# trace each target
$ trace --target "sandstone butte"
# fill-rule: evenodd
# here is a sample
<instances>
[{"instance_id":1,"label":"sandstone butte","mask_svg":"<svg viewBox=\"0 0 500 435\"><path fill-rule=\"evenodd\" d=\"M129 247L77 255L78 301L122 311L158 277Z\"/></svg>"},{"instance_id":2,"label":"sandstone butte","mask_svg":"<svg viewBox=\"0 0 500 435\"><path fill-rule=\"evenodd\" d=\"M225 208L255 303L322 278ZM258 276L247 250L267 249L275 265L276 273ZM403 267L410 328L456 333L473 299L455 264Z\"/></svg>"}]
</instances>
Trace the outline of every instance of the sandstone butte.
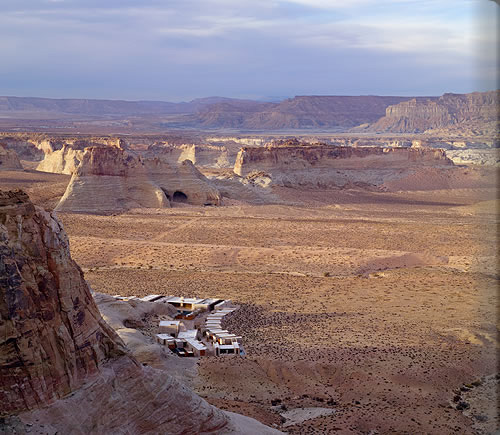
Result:
<instances>
[{"instance_id":1,"label":"sandstone butte","mask_svg":"<svg viewBox=\"0 0 500 435\"><path fill-rule=\"evenodd\" d=\"M427 148L394 148L372 147L343 147L320 144L315 145L299 144L295 141L255 148L245 147L241 149L236 159L234 170L235 174L244 177L257 172L262 172L268 174L275 184L289 186L344 186L350 183L361 183L376 186L381 186L387 181L397 178L402 178L412 173L430 168L437 168L442 169L454 167L453 163L446 155L444 150Z\"/></svg>"},{"instance_id":2,"label":"sandstone butte","mask_svg":"<svg viewBox=\"0 0 500 435\"><path fill-rule=\"evenodd\" d=\"M249 418L222 411L210 405L163 371L139 364L115 332L102 318L80 268L71 258L68 239L57 216L32 204L26 194L21 191L0 191L0 373L0 413L2 430L19 433L129 434L178 433L279 433Z\"/></svg>"},{"instance_id":3,"label":"sandstone butte","mask_svg":"<svg viewBox=\"0 0 500 435\"><path fill-rule=\"evenodd\" d=\"M78 158L81 159L73 174L67 189L56 208L57 210L79 212L102 212L121 211L136 207L159 208L170 207L170 201L176 201L199 205L220 205L221 196L217 189L199 172L188 159L178 165L170 165L160 157L143 158L118 147L97 146L86 148Z\"/></svg>"}]
</instances>

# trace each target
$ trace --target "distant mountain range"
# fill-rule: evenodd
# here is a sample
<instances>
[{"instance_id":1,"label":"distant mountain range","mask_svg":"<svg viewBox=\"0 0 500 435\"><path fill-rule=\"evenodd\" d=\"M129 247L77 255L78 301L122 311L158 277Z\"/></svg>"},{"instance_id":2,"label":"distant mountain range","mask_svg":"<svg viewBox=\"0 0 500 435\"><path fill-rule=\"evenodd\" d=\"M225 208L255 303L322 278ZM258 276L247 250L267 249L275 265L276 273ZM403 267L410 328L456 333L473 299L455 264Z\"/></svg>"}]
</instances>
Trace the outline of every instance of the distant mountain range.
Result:
<instances>
[{"instance_id":1,"label":"distant mountain range","mask_svg":"<svg viewBox=\"0 0 500 435\"><path fill-rule=\"evenodd\" d=\"M28 112L32 113L41 112L59 114L100 116L128 116L178 114L184 114L193 113L206 106L222 102L227 100L234 101L246 101L244 100L236 100L220 97L212 97L196 99L189 102L176 103L159 101L136 101L114 100L88 99L58 99L31 97L20 97L4 96L0 98L0 112Z\"/></svg>"},{"instance_id":2,"label":"distant mountain range","mask_svg":"<svg viewBox=\"0 0 500 435\"><path fill-rule=\"evenodd\" d=\"M177 103L157 101L136 101L81 99L60 99L21 97L0 97L0 115L13 119L17 117L21 119L56 119L60 116L69 119L127 120L132 119L133 123L140 123L141 119L150 126L158 128L175 128L257 130L329 129L342 131L410 133L451 128L460 129L462 125L467 127L468 131L493 134L498 122L498 102L499 90L481 93L461 94L445 94L439 97L357 96L298 96L278 102L268 102L218 97L201 98L186 102Z\"/></svg>"}]
</instances>

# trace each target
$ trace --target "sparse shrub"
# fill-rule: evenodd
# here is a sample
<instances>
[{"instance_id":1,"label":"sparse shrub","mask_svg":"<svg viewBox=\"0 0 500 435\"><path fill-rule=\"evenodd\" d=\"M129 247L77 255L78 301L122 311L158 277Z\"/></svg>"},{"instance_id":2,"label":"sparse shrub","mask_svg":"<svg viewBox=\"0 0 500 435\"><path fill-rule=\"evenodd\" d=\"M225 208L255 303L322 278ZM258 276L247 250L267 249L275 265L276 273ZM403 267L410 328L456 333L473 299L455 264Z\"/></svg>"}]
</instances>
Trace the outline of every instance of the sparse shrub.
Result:
<instances>
[{"instance_id":1,"label":"sparse shrub","mask_svg":"<svg viewBox=\"0 0 500 435\"><path fill-rule=\"evenodd\" d=\"M324 272L323 275L325 277L330 277L330 272Z\"/></svg>"}]
</instances>

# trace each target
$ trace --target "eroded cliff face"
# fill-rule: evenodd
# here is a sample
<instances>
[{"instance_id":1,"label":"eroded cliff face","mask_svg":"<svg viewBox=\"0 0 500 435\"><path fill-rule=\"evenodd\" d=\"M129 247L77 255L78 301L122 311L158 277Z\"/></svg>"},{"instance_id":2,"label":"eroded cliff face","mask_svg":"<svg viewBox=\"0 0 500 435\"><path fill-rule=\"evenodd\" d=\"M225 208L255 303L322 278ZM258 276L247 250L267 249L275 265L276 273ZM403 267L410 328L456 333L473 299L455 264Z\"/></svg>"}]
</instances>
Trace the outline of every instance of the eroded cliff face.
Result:
<instances>
[{"instance_id":1,"label":"eroded cliff face","mask_svg":"<svg viewBox=\"0 0 500 435\"><path fill-rule=\"evenodd\" d=\"M440 168L453 167L453 163L441 149L417 148L341 147L322 144L316 145L295 145L274 145L258 148L242 148L236 160L234 171L237 175L245 177L257 172L261 171L269 175L275 184L293 187L298 186L333 187L359 183L377 186L381 185L388 179L400 176L405 172L417 170L426 167Z\"/></svg>"},{"instance_id":2,"label":"eroded cliff face","mask_svg":"<svg viewBox=\"0 0 500 435\"><path fill-rule=\"evenodd\" d=\"M147 152L143 154L147 158L160 158L165 162L172 165L177 165L187 160L200 167L223 168L228 168L233 166L236 155L236 152L231 152L226 146L188 144L174 145L170 144L155 144L148 147Z\"/></svg>"},{"instance_id":3,"label":"eroded cliff face","mask_svg":"<svg viewBox=\"0 0 500 435\"><path fill-rule=\"evenodd\" d=\"M57 217L33 205L24 192L0 192L0 412L4 414L33 409L50 403L68 394L82 385L88 377L96 374L103 363L111 358L124 354L123 344L113 330L104 323L90 293L82 272L70 256L68 240Z\"/></svg>"},{"instance_id":4,"label":"eroded cliff face","mask_svg":"<svg viewBox=\"0 0 500 435\"><path fill-rule=\"evenodd\" d=\"M143 207L150 208L162 208L170 206L170 201L177 201L200 205L208 204L219 205L221 201L220 193L188 160L179 165L170 165L160 158L150 159L145 159L116 147L90 147L85 149L81 158L81 162L74 173L65 193L57 206L55 210L95 213L103 213Z\"/></svg>"},{"instance_id":5,"label":"eroded cliff face","mask_svg":"<svg viewBox=\"0 0 500 435\"><path fill-rule=\"evenodd\" d=\"M476 92L468 94L445 94L437 99L414 99L387 107L385 116L369 127L369 130L384 132L415 133L432 130L439 131L450 127L454 133L460 129L472 135L487 134L489 130L498 123L498 114L499 91L492 91L482 93Z\"/></svg>"},{"instance_id":6,"label":"eroded cliff face","mask_svg":"<svg viewBox=\"0 0 500 435\"><path fill-rule=\"evenodd\" d=\"M0 144L0 170L22 170L23 167L15 151L6 149Z\"/></svg>"},{"instance_id":7,"label":"eroded cliff face","mask_svg":"<svg viewBox=\"0 0 500 435\"><path fill-rule=\"evenodd\" d=\"M83 149L79 149L66 144L60 149L46 154L44 158L38 165L36 169L43 172L57 173L71 175L76 172L77 167L80 165L84 153Z\"/></svg>"},{"instance_id":8,"label":"eroded cliff face","mask_svg":"<svg viewBox=\"0 0 500 435\"><path fill-rule=\"evenodd\" d=\"M237 158L234 170L237 175L244 176L253 171L259 170L271 173L282 171L313 169L385 169L390 168L397 169L423 165L442 166L452 165L443 150L424 148L407 148L357 147L341 147L326 145L270 146L259 148L242 148Z\"/></svg>"}]
</instances>

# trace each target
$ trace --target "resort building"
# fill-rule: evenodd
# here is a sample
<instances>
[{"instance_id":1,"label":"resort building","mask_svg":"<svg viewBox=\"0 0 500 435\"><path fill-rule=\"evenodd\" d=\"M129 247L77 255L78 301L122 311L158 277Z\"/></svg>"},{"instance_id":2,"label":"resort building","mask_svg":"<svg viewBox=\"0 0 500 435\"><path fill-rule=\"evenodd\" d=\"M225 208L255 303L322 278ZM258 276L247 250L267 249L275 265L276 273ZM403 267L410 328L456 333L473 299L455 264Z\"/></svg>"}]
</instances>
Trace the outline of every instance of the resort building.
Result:
<instances>
[{"instance_id":1,"label":"resort building","mask_svg":"<svg viewBox=\"0 0 500 435\"><path fill-rule=\"evenodd\" d=\"M240 354L240 348L238 343L236 342L226 345L221 345L217 343L216 342L214 346L215 350L215 355L218 356L226 354Z\"/></svg>"},{"instance_id":2,"label":"resort building","mask_svg":"<svg viewBox=\"0 0 500 435\"><path fill-rule=\"evenodd\" d=\"M159 326L160 333L169 334L174 337L177 337L179 333L180 325L181 322L177 320L163 320L165 321L160 321Z\"/></svg>"}]
</instances>

